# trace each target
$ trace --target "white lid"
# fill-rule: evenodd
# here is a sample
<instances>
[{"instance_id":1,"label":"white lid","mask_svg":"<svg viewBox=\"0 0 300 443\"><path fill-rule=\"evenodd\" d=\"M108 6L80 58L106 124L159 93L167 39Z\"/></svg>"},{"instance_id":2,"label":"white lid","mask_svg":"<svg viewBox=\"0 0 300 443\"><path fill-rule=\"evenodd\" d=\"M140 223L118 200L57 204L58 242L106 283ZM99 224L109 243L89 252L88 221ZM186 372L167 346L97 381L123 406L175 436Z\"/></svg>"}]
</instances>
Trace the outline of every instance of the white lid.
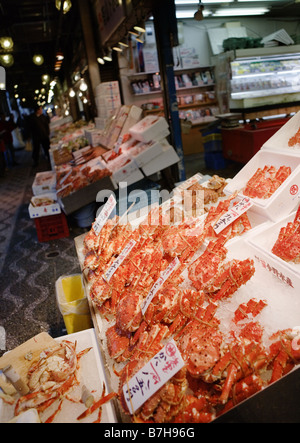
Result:
<instances>
[{"instance_id":1,"label":"white lid","mask_svg":"<svg viewBox=\"0 0 300 443\"><path fill-rule=\"evenodd\" d=\"M267 150L284 152L285 154L290 153L288 154L300 156L300 143L291 148L289 145L289 141L300 129L300 112L299 112L293 117L280 129L262 146L261 150Z\"/></svg>"}]
</instances>

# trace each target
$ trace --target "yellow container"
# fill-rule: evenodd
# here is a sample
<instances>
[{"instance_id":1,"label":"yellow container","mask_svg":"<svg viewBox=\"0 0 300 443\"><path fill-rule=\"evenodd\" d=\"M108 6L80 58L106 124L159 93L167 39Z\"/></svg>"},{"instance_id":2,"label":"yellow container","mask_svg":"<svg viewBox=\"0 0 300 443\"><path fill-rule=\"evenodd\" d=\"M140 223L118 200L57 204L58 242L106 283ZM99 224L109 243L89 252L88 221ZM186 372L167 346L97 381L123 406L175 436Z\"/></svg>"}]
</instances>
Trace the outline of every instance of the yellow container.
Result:
<instances>
[{"instance_id":1,"label":"yellow container","mask_svg":"<svg viewBox=\"0 0 300 443\"><path fill-rule=\"evenodd\" d=\"M64 276L59 278L56 283L56 292L57 302L61 313L64 319L64 321L68 334L71 334L92 328L92 321L83 282L82 275L78 275Z\"/></svg>"}]
</instances>

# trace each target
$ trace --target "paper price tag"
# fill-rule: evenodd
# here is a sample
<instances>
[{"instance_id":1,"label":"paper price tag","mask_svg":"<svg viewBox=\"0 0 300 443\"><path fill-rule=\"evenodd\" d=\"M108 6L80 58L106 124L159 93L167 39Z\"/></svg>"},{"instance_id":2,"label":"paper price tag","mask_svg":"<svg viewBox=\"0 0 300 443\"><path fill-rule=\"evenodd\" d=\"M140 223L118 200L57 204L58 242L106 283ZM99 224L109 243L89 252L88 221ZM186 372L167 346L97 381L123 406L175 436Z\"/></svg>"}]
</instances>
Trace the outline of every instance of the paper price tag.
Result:
<instances>
[{"instance_id":1,"label":"paper price tag","mask_svg":"<svg viewBox=\"0 0 300 443\"><path fill-rule=\"evenodd\" d=\"M243 214L249 210L253 205L254 204L250 198L246 197L233 207L226 213L221 217L214 227L214 230L216 234L218 234L222 232L222 231L236 220Z\"/></svg>"},{"instance_id":2,"label":"paper price tag","mask_svg":"<svg viewBox=\"0 0 300 443\"><path fill-rule=\"evenodd\" d=\"M144 301L142 305L142 311L143 315L144 315L148 308L152 300L161 287L174 271L180 263L180 262L177 256L166 270L162 273L160 277L154 285Z\"/></svg>"},{"instance_id":3,"label":"paper price tag","mask_svg":"<svg viewBox=\"0 0 300 443\"><path fill-rule=\"evenodd\" d=\"M129 254L136 244L136 240L131 240L120 254L118 258L117 258L109 269L104 275L103 279L107 282L109 282L112 277L117 270L118 269Z\"/></svg>"},{"instance_id":4,"label":"paper price tag","mask_svg":"<svg viewBox=\"0 0 300 443\"><path fill-rule=\"evenodd\" d=\"M116 206L117 203L115 198L113 194L112 194L103 208L101 212L97 218L93 226L93 228L96 234L99 235L103 227L107 221L112 212Z\"/></svg>"},{"instance_id":5,"label":"paper price tag","mask_svg":"<svg viewBox=\"0 0 300 443\"><path fill-rule=\"evenodd\" d=\"M131 414L132 414L140 407L179 371L185 364L178 349L174 340L172 340L159 352L133 377L123 386L123 391L125 400Z\"/></svg>"}]
</instances>

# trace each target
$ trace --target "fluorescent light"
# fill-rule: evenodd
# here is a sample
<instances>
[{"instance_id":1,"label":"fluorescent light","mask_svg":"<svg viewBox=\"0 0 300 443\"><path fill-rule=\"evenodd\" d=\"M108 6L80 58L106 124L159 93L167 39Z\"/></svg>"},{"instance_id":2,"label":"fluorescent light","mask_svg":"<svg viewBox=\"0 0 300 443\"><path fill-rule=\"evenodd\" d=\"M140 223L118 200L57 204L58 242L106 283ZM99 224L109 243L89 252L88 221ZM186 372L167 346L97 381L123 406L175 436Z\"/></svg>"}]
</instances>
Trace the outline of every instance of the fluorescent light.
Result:
<instances>
[{"instance_id":1,"label":"fluorescent light","mask_svg":"<svg viewBox=\"0 0 300 443\"><path fill-rule=\"evenodd\" d=\"M216 11L213 15L216 17L231 16L248 16L263 15L269 12L269 8L223 8L225 9L220 9Z\"/></svg>"},{"instance_id":2,"label":"fluorescent light","mask_svg":"<svg viewBox=\"0 0 300 443\"><path fill-rule=\"evenodd\" d=\"M176 15L177 19L182 19L193 18L194 20L194 16L196 11L194 10L184 10L180 11L176 11ZM204 17L208 17L208 16L212 15L212 12L207 10L203 10L203 15Z\"/></svg>"},{"instance_id":3,"label":"fluorescent light","mask_svg":"<svg viewBox=\"0 0 300 443\"><path fill-rule=\"evenodd\" d=\"M186 7L195 5L199 6L199 0L191 0L193 1L187 0L175 0L175 4L178 6L186 6ZM201 3L204 4L223 3L231 3L235 1L233 0L201 0ZM247 0L249 1L251 0ZM255 0L257 1L259 0Z\"/></svg>"}]
</instances>

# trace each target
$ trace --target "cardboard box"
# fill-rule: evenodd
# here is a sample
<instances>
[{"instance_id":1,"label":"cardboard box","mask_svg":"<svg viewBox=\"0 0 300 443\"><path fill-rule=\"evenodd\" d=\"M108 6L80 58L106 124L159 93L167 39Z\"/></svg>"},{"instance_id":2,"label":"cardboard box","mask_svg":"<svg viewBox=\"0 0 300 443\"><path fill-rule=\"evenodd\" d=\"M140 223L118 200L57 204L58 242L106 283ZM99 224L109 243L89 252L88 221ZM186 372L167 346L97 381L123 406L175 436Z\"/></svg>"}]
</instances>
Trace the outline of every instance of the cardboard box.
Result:
<instances>
[{"instance_id":1,"label":"cardboard box","mask_svg":"<svg viewBox=\"0 0 300 443\"><path fill-rule=\"evenodd\" d=\"M48 172L43 172L36 174L36 176L34 182L32 186L33 195L36 196L41 195L47 193L55 193L56 191L56 176L55 172L51 171L46 171Z\"/></svg>"},{"instance_id":2,"label":"cardboard box","mask_svg":"<svg viewBox=\"0 0 300 443\"><path fill-rule=\"evenodd\" d=\"M49 216L56 215L61 213L61 208L57 200L57 198L56 193L49 193L47 194L39 195L32 198L31 202L29 206L29 214L31 219L32 219ZM37 206L42 203L40 202L43 200L53 200L53 203L48 204L44 206Z\"/></svg>"}]
</instances>

